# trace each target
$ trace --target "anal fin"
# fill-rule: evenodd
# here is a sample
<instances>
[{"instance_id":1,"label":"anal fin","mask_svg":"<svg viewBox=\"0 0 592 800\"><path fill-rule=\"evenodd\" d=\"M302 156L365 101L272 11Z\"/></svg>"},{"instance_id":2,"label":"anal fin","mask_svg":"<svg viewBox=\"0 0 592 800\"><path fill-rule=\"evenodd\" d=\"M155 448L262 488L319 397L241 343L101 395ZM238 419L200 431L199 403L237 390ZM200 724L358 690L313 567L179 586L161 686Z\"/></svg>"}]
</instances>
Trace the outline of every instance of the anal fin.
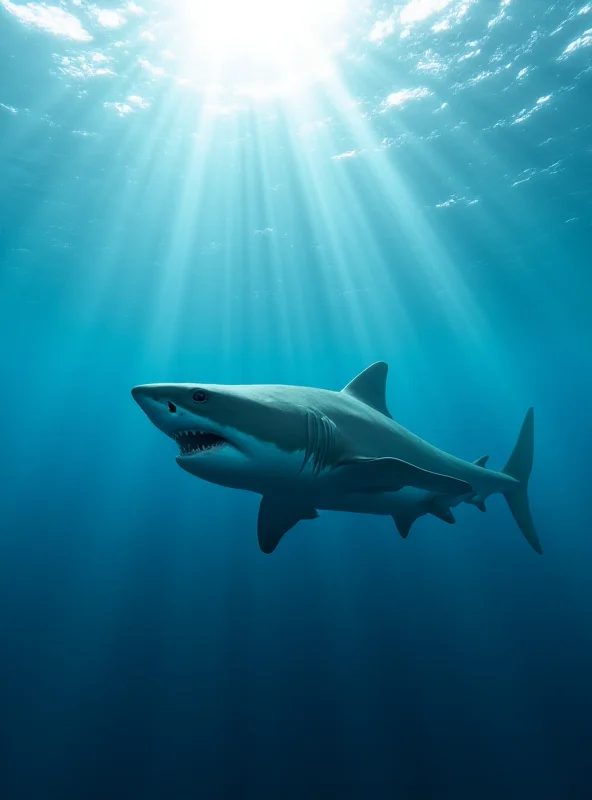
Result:
<instances>
[{"instance_id":1,"label":"anal fin","mask_svg":"<svg viewBox=\"0 0 592 800\"><path fill-rule=\"evenodd\" d=\"M284 534L301 520L306 519L316 519L319 515L315 509L302 507L295 505L285 498L269 496L263 496L261 502L259 511L257 532L259 545L262 552L268 554L272 553L276 548Z\"/></svg>"},{"instance_id":2,"label":"anal fin","mask_svg":"<svg viewBox=\"0 0 592 800\"><path fill-rule=\"evenodd\" d=\"M474 505L479 511L484 512L486 511L485 501L479 496L474 496L466 500L466 503Z\"/></svg>"}]
</instances>

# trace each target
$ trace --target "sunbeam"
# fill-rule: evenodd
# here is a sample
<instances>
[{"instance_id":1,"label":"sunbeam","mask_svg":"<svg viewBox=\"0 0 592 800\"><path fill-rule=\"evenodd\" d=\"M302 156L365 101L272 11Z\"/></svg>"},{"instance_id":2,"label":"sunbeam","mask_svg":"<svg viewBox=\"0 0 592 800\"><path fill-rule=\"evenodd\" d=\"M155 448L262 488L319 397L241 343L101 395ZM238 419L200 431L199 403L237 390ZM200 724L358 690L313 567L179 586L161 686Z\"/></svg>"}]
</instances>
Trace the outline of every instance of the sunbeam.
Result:
<instances>
[{"instance_id":1,"label":"sunbeam","mask_svg":"<svg viewBox=\"0 0 592 800\"><path fill-rule=\"evenodd\" d=\"M258 97L282 94L302 87L331 73L333 56L344 47L352 21L358 17L364 4L355 4L350 0L298 0L252 0L248 2L241 0L187 0L177 6L161 38L171 50L186 80L210 91Z\"/></svg>"}]
</instances>

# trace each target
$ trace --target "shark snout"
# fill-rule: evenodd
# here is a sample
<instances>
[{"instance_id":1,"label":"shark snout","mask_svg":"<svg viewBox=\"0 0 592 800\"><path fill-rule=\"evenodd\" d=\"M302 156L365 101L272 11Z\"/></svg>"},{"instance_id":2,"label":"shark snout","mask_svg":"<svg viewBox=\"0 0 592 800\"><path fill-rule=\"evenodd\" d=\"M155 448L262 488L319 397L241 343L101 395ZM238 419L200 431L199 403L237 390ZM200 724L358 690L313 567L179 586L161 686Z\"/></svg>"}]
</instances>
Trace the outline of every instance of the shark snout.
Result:
<instances>
[{"instance_id":1,"label":"shark snout","mask_svg":"<svg viewBox=\"0 0 592 800\"><path fill-rule=\"evenodd\" d=\"M131 391L132 396L140 405L144 399L148 396L147 387L145 386L134 386Z\"/></svg>"},{"instance_id":2,"label":"shark snout","mask_svg":"<svg viewBox=\"0 0 592 800\"><path fill-rule=\"evenodd\" d=\"M147 414L149 409L163 405L164 401L164 394L160 388L156 385L142 385L132 388L132 397Z\"/></svg>"},{"instance_id":3,"label":"shark snout","mask_svg":"<svg viewBox=\"0 0 592 800\"><path fill-rule=\"evenodd\" d=\"M202 407L201 394L206 394L204 390L180 384L147 384L134 387L131 392L134 399L155 426L168 435L174 438L177 433L190 430L218 434L220 427L208 419L207 415L198 413ZM188 395L189 402L194 404L195 408L190 410L188 406Z\"/></svg>"},{"instance_id":4,"label":"shark snout","mask_svg":"<svg viewBox=\"0 0 592 800\"><path fill-rule=\"evenodd\" d=\"M162 384L148 384L144 385L139 385L132 388L132 396L139 402L144 398L149 398L155 400L161 399L165 392L166 385Z\"/></svg>"},{"instance_id":5,"label":"shark snout","mask_svg":"<svg viewBox=\"0 0 592 800\"><path fill-rule=\"evenodd\" d=\"M179 427L180 417L185 416L185 412L175 400L173 387L162 384L148 384L134 387L131 392L134 399L154 424L169 435Z\"/></svg>"},{"instance_id":6,"label":"shark snout","mask_svg":"<svg viewBox=\"0 0 592 800\"><path fill-rule=\"evenodd\" d=\"M163 398L162 388L157 384L152 385L148 384L149 385L139 385L132 388L131 392L134 399L141 405L148 401L157 402Z\"/></svg>"},{"instance_id":7,"label":"shark snout","mask_svg":"<svg viewBox=\"0 0 592 800\"><path fill-rule=\"evenodd\" d=\"M145 411L147 406L151 406L155 404L160 405L168 406L171 413L175 413L178 400L174 395L179 393L177 387L173 385L161 384L147 384L137 386L132 389L132 396Z\"/></svg>"}]
</instances>

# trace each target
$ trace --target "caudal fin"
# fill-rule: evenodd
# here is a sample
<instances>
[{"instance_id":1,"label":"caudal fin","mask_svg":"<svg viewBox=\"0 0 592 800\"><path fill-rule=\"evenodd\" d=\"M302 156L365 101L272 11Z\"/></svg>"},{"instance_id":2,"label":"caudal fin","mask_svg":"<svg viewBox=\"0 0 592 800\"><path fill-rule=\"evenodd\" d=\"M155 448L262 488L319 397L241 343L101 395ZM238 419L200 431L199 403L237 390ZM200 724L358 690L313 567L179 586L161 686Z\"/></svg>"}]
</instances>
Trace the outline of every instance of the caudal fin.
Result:
<instances>
[{"instance_id":1,"label":"caudal fin","mask_svg":"<svg viewBox=\"0 0 592 800\"><path fill-rule=\"evenodd\" d=\"M518 481L518 485L514 487L504 495L512 514L522 533L530 545L537 553L542 554L542 549L533 522L529 505L528 492L528 482L533 464L534 442L534 412L531 407L527 413L513 451L507 463L502 472Z\"/></svg>"}]
</instances>

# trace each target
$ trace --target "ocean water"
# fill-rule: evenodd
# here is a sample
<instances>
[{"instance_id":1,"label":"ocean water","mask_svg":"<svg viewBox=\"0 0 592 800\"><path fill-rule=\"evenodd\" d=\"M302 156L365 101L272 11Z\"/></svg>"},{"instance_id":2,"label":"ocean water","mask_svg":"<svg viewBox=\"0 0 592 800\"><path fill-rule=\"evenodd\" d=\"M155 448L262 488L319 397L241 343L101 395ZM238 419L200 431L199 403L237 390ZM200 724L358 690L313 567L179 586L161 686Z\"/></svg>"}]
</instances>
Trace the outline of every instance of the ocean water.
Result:
<instances>
[{"instance_id":1,"label":"ocean water","mask_svg":"<svg viewBox=\"0 0 592 800\"><path fill-rule=\"evenodd\" d=\"M582 800L592 797L592 531L590 510L592 353L592 6L584 0L412 0L398 3L120 2L0 0L0 797L4 800L216 800L221 799ZM176 467L174 445L152 426L130 396L131 386L146 382L289 383L339 389L376 359L389 362L388 403L395 419L431 442L470 461L488 453L493 468L505 464L528 406L536 408L536 451L529 496L545 555L531 551L499 496L489 499L487 514L461 505L455 527L425 516L402 541L389 518L329 513L293 528L271 557L258 551L256 532L258 498L202 482Z\"/></svg>"}]
</instances>

